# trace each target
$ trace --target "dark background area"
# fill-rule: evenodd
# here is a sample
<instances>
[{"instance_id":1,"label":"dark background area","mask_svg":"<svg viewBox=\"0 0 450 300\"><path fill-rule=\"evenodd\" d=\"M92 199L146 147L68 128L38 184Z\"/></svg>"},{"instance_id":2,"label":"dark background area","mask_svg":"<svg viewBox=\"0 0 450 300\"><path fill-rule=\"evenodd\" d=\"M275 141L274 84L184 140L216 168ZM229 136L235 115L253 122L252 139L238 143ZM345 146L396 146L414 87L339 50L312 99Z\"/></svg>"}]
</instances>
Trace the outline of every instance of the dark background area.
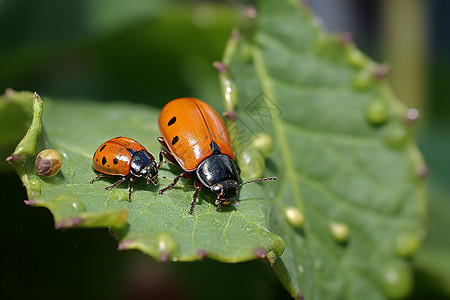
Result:
<instances>
[{"instance_id":1,"label":"dark background area","mask_svg":"<svg viewBox=\"0 0 450 300\"><path fill-rule=\"evenodd\" d=\"M171 99L182 96L193 96L217 103L221 101L219 83L211 62L219 60L232 28L238 26L244 7L236 1L183 1L57 0L7 0L0 2L0 91L7 89L37 91L43 98L84 99L99 101L124 100L160 107ZM1 272L0 285L2 294L15 299L116 299L143 299L150 294L155 299L191 299L214 297L218 299L290 299L269 267L260 261L238 264L222 264L209 260L198 263L159 264L137 251L117 251L117 243L106 229L55 230L51 213L45 209L28 207L22 202L28 196L13 168L1 169L0 178L4 193L1 223ZM414 261L417 286L411 299L447 299L450 292L450 239L447 231L450 226L449 210L450 148L450 48L450 2L442 0L423 1L426 31L422 37L426 43L423 59L423 92L413 104L423 112L416 131L419 146L429 166L429 216L426 239ZM378 62L390 61L395 71L395 56L390 56L385 38L386 32L383 1L355 1L311 0L307 1L330 31L350 31L358 46ZM408 94L403 85L392 84L396 94ZM406 106L411 106L410 99L402 99Z\"/></svg>"}]
</instances>

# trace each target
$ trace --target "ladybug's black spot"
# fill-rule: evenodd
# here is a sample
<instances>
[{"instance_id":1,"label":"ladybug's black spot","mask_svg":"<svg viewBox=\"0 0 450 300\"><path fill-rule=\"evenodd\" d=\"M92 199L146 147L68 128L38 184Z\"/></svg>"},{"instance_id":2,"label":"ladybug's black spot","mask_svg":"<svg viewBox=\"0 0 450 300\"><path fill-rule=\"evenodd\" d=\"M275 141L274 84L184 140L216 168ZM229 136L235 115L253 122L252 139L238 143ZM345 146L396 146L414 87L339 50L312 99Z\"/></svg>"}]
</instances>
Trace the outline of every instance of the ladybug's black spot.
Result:
<instances>
[{"instance_id":1,"label":"ladybug's black spot","mask_svg":"<svg viewBox=\"0 0 450 300\"><path fill-rule=\"evenodd\" d=\"M119 160L118 161L118 157L115 157L113 161L114 164L117 164Z\"/></svg>"},{"instance_id":2,"label":"ladybug's black spot","mask_svg":"<svg viewBox=\"0 0 450 300\"><path fill-rule=\"evenodd\" d=\"M102 165L104 166L105 165L107 161L105 155L102 159Z\"/></svg>"},{"instance_id":3,"label":"ladybug's black spot","mask_svg":"<svg viewBox=\"0 0 450 300\"><path fill-rule=\"evenodd\" d=\"M107 146L106 145L105 143L99 150L100 153L102 150L105 150L103 149Z\"/></svg>"},{"instance_id":4,"label":"ladybug's black spot","mask_svg":"<svg viewBox=\"0 0 450 300\"><path fill-rule=\"evenodd\" d=\"M172 141L172 145L176 145L174 144L177 143L179 138L177 137L179 136L175 136Z\"/></svg>"},{"instance_id":5,"label":"ladybug's black spot","mask_svg":"<svg viewBox=\"0 0 450 300\"><path fill-rule=\"evenodd\" d=\"M172 117L168 123L168 127L169 126L173 125L176 121L176 117L173 117L173 119Z\"/></svg>"}]
</instances>

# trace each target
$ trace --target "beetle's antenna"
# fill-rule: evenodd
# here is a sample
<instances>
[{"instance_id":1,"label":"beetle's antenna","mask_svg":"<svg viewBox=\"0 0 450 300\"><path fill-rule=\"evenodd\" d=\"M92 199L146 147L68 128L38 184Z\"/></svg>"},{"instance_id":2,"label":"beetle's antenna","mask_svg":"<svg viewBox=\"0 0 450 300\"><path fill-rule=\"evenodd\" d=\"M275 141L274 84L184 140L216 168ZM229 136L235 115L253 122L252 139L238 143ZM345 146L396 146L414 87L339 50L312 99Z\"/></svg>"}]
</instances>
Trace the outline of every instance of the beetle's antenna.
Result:
<instances>
[{"instance_id":1,"label":"beetle's antenna","mask_svg":"<svg viewBox=\"0 0 450 300\"><path fill-rule=\"evenodd\" d=\"M277 177L269 177L267 178L261 178L248 181L244 182L240 184L239 183L239 187L246 184L254 182L262 181L271 180L277 180Z\"/></svg>"},{"instance_id":2,"label":"beetle's antenna","mask_svg":"<svg viewBox=\"0 0 450 300\"><path fill-rule=\"evenodd\" d=\"M150 178L147 177L147 185L149 185L149 181L151 181L156 187L157 183L158 175L154 176L156 177ZM166 179L166 177L164 176L158 176L161 178Z\"/></svg>"}]
</instances>

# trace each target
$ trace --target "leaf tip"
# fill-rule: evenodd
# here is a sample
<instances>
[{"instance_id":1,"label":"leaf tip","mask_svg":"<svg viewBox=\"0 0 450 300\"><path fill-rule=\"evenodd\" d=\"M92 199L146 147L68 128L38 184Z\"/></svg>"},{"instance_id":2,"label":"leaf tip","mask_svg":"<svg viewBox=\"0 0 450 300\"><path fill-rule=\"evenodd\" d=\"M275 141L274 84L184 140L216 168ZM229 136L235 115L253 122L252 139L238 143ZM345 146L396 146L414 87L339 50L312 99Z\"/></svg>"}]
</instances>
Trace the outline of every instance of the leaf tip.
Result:
<instances>
[{"instance_id":1,"label":"leaf tip","mask_svg":"<svg viewBox=\"0 0 450 300\"><path fill-rule=\"evenodd\" d=\"M39 100L40 100L40 97L38 93L36 92L34 92L33 97L34 99Z\"/></svg>"},{"instance_id":2,"label":"leaf tip","mask_svg":"<svg viewBox=\"0 0 450 300\"><path fill-rule=\"evenodd\" d=\"M375 66L373 73L376 79L380 80L386 77L390 69L390 67L386 64L379 64Z\"/></svg>"},{"instance_id":3,"label":"leaf tip","mask_svg":"<svg viewBox=\"0 0 450 300\"><path fill-rule=\"evenodd\" d=\"M235 111L231 110L227 110L227 111L223 113L223 115L228 121L232 121L237 119L237 113Z\"/></svg>"},{"instance_id":4,"label":"leaf tip","mask_svg":"<svg viewBox=\"0 0 450 300\"><path fill-rule=\"evenodd\" d=\"M199 260L201 261L205 258L207 254L206 250L201 249L197 251L197 255L199 256Z\"/></svg>"},{"instance_id":5,"label":"leaf tip","mask_svg":"<svg viewBox=\"0 0 450 300\"><path fill-rule=\"evenodd\" d=\"M428 166L425 164L420 164L416 169L416 175L421 179L423 179L427 177L428 173Z\"/></svg>"},{"instance_id":6,"label":"leaf tip","mask_svg":"<svg viewBox=\"0 0 450 300\"><path fill-rule=\"evenodd\" d=\"M4 94L5 98L4 99L5 102L9 102L13 96L15 92L12 88L6 88Z\"/></svg>"},{"instance_id":7,"label":"leaf tip","mask_svg":"<svg viewBox=\"0 0 450 300\"><path fill-rule=\"evenodd\" d=\"M161 231L156 237L156 242L159 252L159 257L160 261L165 262L169 259L169 257L175 253L178 249L178 244L175 239L170 232L165 231Z\"/></svg>"},{"instance_id":8,"label":"leaf tip","mask_svg":"<svg viewBox=\"0 0 450 300\"><path fill-rule=\"evenodd\" d=\"M229 70L228 69L227 65L223 62L222 62L217 61L213 62L213 67L217 70L219 74L225 73Z\"/></svg>"},{"instance_id":9,"label":"leaf tip","mask_svg":"<svg viewBox=\"0 0 450 300\"><path fill-rule=\"evenodd\" d=\"M160 254L159 258L161 262L167 262L169 257L169 255L166 251L162 251Z\"/></svg>"},{"instance_id":10,"label":"leaf tip","mask_svg":"<svg viewBox=\"0 0 450 300\"><path fill-rule=\"evenodd\" d=\"M339 34L338 40L341 45L347 45L353 42L353 37L351 33L349 32L342 32L344 33Z\"/></svg>"},{"instance_id":11,"label":"leaf tip","mask_svg":"<svg viewBox=\"0 0 450 300\"><path fill-rule=\"evenodd\" d=\"M298 292L295 298L297 300L304 300L304 299L303 295L299 292Z\"/></svg>"},{"instance_id":12,"label":"leaf tip","mask_svg":"<svg viewBox=\"0 0 450 300\"><path fill-rule=\"evenodd\" d=\"M411 108L406 111L406 113L404 119L406 123L412 125L418 120L419 116L419 111L415 108Z\"/></svg>"},{"instance_id":13,"label":"leaf tip","mask_svg":"<svg viewBox=\"0 0 450 300\"><path fill-rule=\"evenodd\" d=\"M253 5L248 5L245 9L245 16L250 19L254 19L256 18L258 13L257 12L256 7Z\"/></svg>"},{"instance_id":14,"label":"leaf tip","mask_svg":"<svg viewBox=\"0 0 450 300\"><path fill-rule=\"evenodd\" d=\"M306 11L312 11L312 9L310 3L304 0L300 0L299 2L300 6L300 8Z\"/></svg>"},{"instance_id":15,"label":"leaf tip","mask_svg":"<svg viewBox=\"0 0 450 300\"><path fill-rule=\"evenodd\" d=\"M25 200L24 199L24 203L29 206L37 206L38 203L36 199L32 198L33 199Z\"/></svg>"},{"instance_id":16,"label":"leaf tip","mask_svg":"<svg viewBox=\"0 0 450 300\"><path fill-rule=\"evenodd\" d=\"M260 247L259 247L255 249L254 252L256 256L256 258L262 259L266 258L266 250Z\"/></svg>"},{"instance_id":17,"label":"leaf tip","mask_svg":"<svg viewBox=\"0 0 450 300\"><path fill-rule=\"evenodd\" d=\"M118 248L118 250L125 250L129 248L130 246L134 241L134 239L126 239L119 243Z\"/></svg>"},{"instance_id":18,"label":"leaf tip","mask_svg":"<svg viewBox=\"0 0 450 300\"><path fill-rule=\"evenodd\" d=\"M20 160L21 156L18 154L14 154L14 153L10 155L6 158L6 161L9 163L14 163Z\"/></svg>"},{"instance_id":19,"label":"leaf tip","mask_svg":"<svg viewBox=\"0 0 450 300\"><path fill-rule=\"evenodd\" d=\"M70 217L72 218L67 218L62 220L55 224L55 228L58 229L62 229L67 228L74 227L83 223L85 219L81 217Z\"/></svg>"}]
</instances>

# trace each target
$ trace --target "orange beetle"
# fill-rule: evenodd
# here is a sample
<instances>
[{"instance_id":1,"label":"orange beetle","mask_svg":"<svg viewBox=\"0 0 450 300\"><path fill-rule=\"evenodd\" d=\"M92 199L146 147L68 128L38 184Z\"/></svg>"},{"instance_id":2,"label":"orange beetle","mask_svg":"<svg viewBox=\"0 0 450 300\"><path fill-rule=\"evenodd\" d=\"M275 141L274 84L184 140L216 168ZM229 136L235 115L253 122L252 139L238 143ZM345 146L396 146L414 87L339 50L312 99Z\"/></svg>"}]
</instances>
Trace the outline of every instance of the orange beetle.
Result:
<instances>
[{"instance_id":1,"label":"orange beetle","mask_svg":"<svg viewBox=\"0 0 450 300\"><path fill-rule=\"evenodd\" d=\"M239 184L239 177L235 162L235 158L227 130L223 121L216 111L208 104L196 98L179 98L169 102L163 107L158 120L159 128L162 135L158 140L165 149L161 151L160 156L164 156L172 163L181 167L185 171L173 179L173 183L158 192L161 194L172 188L180 178L187 179L195 175L196 179L194 185L195 189L189 213L193 214L196 199L202 186L209 188L217 197L215 204L218 211L222 205L229 205L233 200L238 206L238 203L234 200L238 192L238 187L250 182L266 180L276 180L276 177L257 179Z\"/></svg>"},{"instance_id":2,"label":"orange beetle","mask_svg":"<svg viewBox=\"0 0 450 300\"><path fill-rule=\"evenodd\" d=\"M151 180L156 186L158 175L158 170L162 163L157 164L152 154L148 152L146 148L136 141L130 138L124 137L116 137L105 142L95 151L93 158L93 169L101 174L90 181L92 183L102 177L115 176L119 176L123 177L104 189L110 190L130 178L129 187L129 199L131 202L131 185L135 178L140 177L147 178L147 185ZM162 159L162 154L160 154L160 162Z\"/></svg>"}]
</instances>

